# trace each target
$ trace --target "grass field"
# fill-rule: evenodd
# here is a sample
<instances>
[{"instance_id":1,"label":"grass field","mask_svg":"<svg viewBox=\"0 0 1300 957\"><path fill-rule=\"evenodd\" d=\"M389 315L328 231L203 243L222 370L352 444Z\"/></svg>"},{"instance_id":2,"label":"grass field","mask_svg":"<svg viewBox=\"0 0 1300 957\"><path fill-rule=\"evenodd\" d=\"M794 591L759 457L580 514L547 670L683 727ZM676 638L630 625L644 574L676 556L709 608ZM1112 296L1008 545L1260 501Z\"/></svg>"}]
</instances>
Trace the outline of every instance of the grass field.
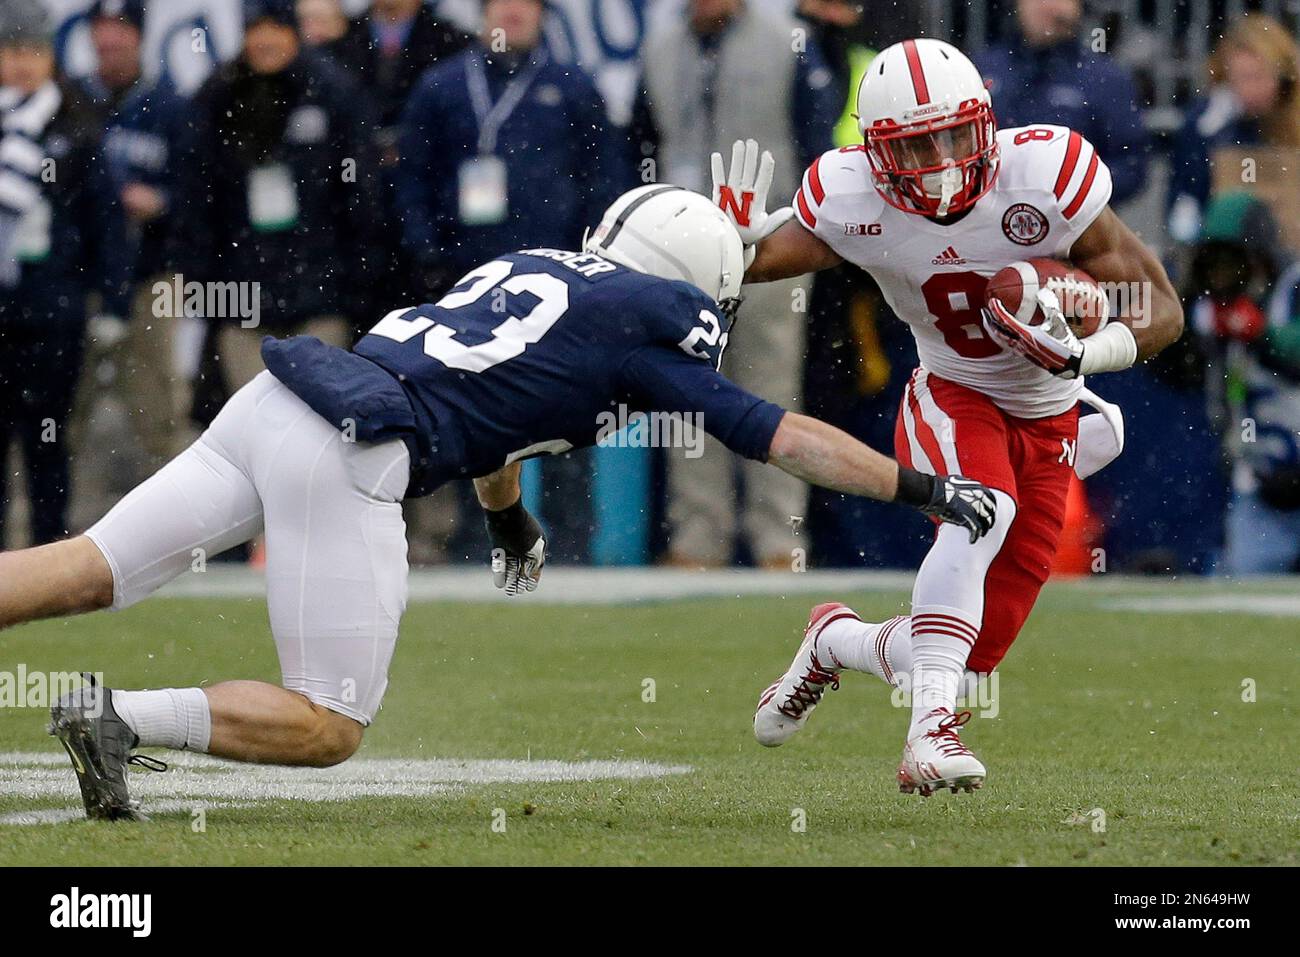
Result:
<instances>
[{"instance_id":1,"label":"grass field","mask_svg":"<svg viewBox=\"0 0 1300 957\"><path fill-rule=\"evenodd\" d=\"M1105 588L1051 586L1002 669L997 718L971 721L964 736L989 767L988 785L975 795L902 796L893 781L907 714L891 705L888 688L869 676L850 674L801 735L779 750L764 750L751 739L750 722L755 696L787 663L812 600L840 597L879 621L903 606L903 592L679 600L630 606L415 603L407 615L384 708L353 766L296 776L275 769L233 770L204 764L176 769L139 785L173 794L148 824L38 823L76 805L71 770L31 752L58 755L39 709L0 709L0 864L924 864L1205 865L1296 864L1300 845L1300 757L1296 697L1300 689L1300 610L1294 582L1249 586L1152 582ZM0 634L0 670L101 670L110 686L193 685L230 677L279 677L261 601L240 599L157 598L128 612L26 626ZM1149 599L1169 604L1157 613L1124 606ZM1254 682L1254 701L1242 701L1246 680ZM543 764L622 761L617 765Z\"/></svg>"}]
</instances>

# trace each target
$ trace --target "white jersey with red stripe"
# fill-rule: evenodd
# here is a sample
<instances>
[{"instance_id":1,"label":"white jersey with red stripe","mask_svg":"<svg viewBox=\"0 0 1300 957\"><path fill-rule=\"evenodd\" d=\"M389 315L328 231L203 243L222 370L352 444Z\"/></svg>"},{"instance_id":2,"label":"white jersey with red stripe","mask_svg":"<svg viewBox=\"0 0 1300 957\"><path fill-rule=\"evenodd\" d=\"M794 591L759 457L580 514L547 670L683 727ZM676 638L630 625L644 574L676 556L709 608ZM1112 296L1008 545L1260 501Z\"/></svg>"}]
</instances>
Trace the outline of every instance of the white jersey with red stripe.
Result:
<instances>
[{"instance_id":1,"label":"white jersey with red stripe","mask_svg":"<svg viewBox=\"0 0 1300 957\"><path fill-rule=\"evenodd\" d=\"M1000 166L994 185L957 223L945 224L892 207L876 191L864 148L849 147L824 153L808 169L793 202L798 221L845 259L873 275L892 310L912 328L921 366L946 380L983 392L1008 414L1029 419L1055 415L1070 409L1079 398L1083 379L1059 379L1000 346L984 333L980 311L987 279L1010 262L1037 257L1065 258L1076 240L1106 207L1111 194L1111 177L1092 145L1079 134L1061 126L1039 125L998 131Z\"/></svg>"}]
</instances>

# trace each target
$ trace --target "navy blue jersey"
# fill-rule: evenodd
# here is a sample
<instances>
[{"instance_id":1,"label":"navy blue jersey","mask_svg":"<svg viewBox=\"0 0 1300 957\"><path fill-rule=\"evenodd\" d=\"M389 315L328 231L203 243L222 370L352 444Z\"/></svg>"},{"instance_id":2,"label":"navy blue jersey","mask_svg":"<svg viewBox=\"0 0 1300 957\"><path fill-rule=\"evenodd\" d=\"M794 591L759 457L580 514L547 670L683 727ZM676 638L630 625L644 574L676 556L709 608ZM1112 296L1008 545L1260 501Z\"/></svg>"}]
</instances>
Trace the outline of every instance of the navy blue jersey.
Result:
<instances>
[{"instance_id":1,"label":"navy blue jersey","mask_svg":"<svg viewBox=\"0 0 1300 957\"><path fill-rule=\"evenodd\" d=\"M262 351L270 370L322 416L366 442L402 435L414 452L410 495L424 494L450 479L484 476L517 459L593 445L613 414L658 411L699 414L699 424L736 453L763 460L784 410L737 387L718 372L730 322L701 290L689 284L638 273L591 254L538 248L504 256L472 270L440 301L387 314L348 354L310 339L266 340Z\"/></svg>"}]
</instances>

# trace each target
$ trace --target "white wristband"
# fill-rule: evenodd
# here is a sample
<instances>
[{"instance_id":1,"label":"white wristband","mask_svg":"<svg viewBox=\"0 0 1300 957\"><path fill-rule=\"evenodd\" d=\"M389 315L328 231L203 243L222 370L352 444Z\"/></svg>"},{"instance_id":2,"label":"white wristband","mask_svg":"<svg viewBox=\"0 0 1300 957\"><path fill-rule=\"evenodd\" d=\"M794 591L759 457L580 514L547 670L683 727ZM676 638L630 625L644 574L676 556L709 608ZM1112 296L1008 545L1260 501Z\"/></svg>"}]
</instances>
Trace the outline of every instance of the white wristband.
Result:
<instances>
[{"instance_id":1,"label":"white wristband","mask_svg":"<svg viewBox=\"0 0 1300 957\"><path fill-rule=\"evenodd\" d=\"M1136 361L1138 349L1134 335L1128 325L1114 320L1083 341L1083 354L1080 361L1079 375L1086 375L1128 369Z\"/></svg>"}]
</instances>

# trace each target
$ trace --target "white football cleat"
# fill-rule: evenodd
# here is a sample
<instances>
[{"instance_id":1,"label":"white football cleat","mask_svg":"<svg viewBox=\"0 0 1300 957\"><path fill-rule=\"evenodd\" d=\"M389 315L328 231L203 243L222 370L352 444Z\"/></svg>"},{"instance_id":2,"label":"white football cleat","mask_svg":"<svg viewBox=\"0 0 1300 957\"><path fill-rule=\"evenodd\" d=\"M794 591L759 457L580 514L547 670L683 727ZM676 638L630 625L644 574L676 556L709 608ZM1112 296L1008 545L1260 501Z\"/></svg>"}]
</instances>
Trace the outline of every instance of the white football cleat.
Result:
<instances>
[{"instance_id":1,"label":"white football cleat","mask_svg":"<svg viewBox=\"0 0 1300 957\"><path fill-rule=\"evenodd\" d=\"M833 689L839 687L839 669L831 666L828 657L825 661L818 656L817 639L830 622L847 618L860 621L856 613L840 602L819 604L813 608L798 651L786 673L762 693L754 718L754 734L759 743L768 747L779 746L801 728L820 700L828 685Z\"/></svg>"},{"instance_id":2,"label":"white football cleat","mask_svg":"<svg viewBox=\"0 0 1300 957\"><path fill-rule=\"evenodd\" d=\"M936 708L927 714L908 737L897 773L900 791L907 794L919 792L924 798L947 786L954 794L960 789L970 792L983 786L987 770L959 738L958 731L971 717L971 712L965 711L955 714L947 708Z\"/></svg>"}]
</instances>

